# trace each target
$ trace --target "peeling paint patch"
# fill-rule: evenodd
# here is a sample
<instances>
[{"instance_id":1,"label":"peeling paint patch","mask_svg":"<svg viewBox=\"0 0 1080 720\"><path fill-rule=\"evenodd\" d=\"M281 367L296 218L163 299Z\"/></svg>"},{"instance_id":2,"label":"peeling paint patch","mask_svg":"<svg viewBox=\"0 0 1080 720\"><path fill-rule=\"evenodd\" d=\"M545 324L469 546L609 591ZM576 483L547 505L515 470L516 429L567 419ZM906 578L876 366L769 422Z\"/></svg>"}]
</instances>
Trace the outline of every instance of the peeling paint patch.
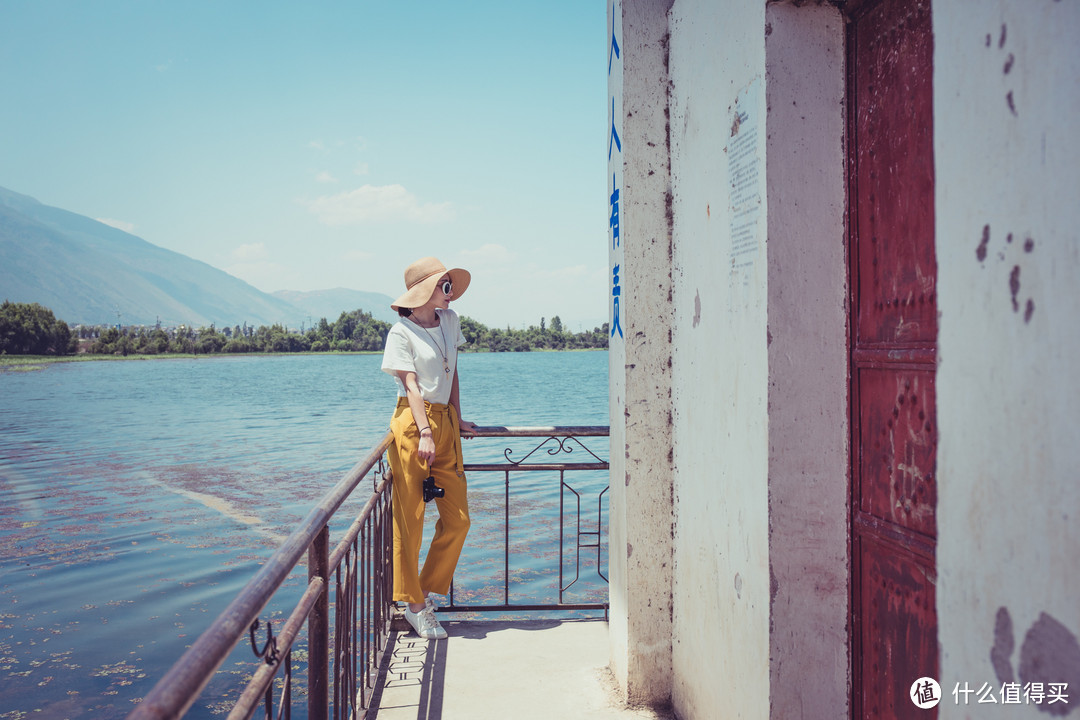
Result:
<instances>
[{"instance_id":1,"label":"peeling paint patch","mask_svg":"<svg viewBox=\"0 0 1080 720\"><path fill-rule=\"evenodd\" d=\"M1020 664L1018 670L1021 683L1040 682L1047 686L1051 683L1067 683L1070 689L1080 687L1080 644L1075 636L1067 627L1046 613L1040 613L1039 618L1027 632L1020 653ZM1071 705L1057 703L1038 705L1037 710L1053 715L1065 716L1073 709Z\"/></svg>"},{"instance_id":2,"label":"peeling paint patch","mask_svg":"<svg viewBox=\"0 0 1080 720\"><path fill-rule=\"evenodd\" d=\"M990 227L987 223L983 229L982 238L976 250L976 256L978 261L981 262L985 261L987 254L987 248L990 237Z\"/></svg>"},{"instance_id":3,"label":"peeling paint patch","mask_svg":"<svg viewBox=\"0 0 1080 720\"><path fill-rule=\"evenodd\" d=\"M1010 274L1009 280L1009 284L1014 312L1019 312L1019 304L1017 298L1020 288L1020 284L1019 280L1020 274L1020 266L1014 266Z\"/></svg>"},{"instance_id":4,"label":"peeling paint patch","mask_svg":"<svg viewBox=\"0 0 1080 720\"><path fill-rule=\"evenodd\" d=\"M700 324L701 314L701 304L699 291L695 291L694 308L694 313L692 321L692 327L696 328Z\"/></svg>"},{"instance_id":5,"label":"peeling paint patch","mask_svg":"<svg viewBox=\"0 0 1080 720\"><path fill-rule=\"evenodd\" d=\"M1013 312L1019 314L1023 308L1023 319L1025 324L1029 324L1033 316L1036 306L1032 296L1022 300L1020 294L1021 287L1022 261L1014 257L1010 260L1014 263L1008 275L1008 284ZM994 254L1000 262L1005 262L1010 259L1010 255L1020 252L1020 242L1013 244L1014 236L1013 232L1007 232L1005 239L1005 243L994 249ZM979 263L984 264L990 254L991 231L989 224L985 224L982 229L981 237L975 251L976 258ZM1033 254L1035 246L1035 240L1029 236L1025 236L1021 251L1026 255ZM1017 247L1016 251L1011 250L1011 247Z\"/></svg>"},{"instance_id":6,"label":"peeling paint patch","mask_svg":"<svg viewBox=\"0 0 1080 720\"><path fill-rule=\"evenodd\" d=\"M1013 90L1009 89L1006 93L1005 98L1007 106L1010 112L1014 117L1018 117L1018 114L1015 100ZM1009 75L1016 61L1016 56L1011 52L1006 55L1002 68L1002 72L1005 76ZM1002 23L997 43L998 50L1004 50L1007 37L1007 25ZM985 35L985 45L988 49L992 47L992 38L990 32Z\"/></svg>"},{"instance_id":7,"label":"peeling paint patch","mask_svg":"<svg viewBox=\"0 0 1080 720\"><path fill-rule=\"evenodd\" d=\"M1040 687L1044 692L1053 693L1055 688L1067 688L1080 686L1080 646L1075 635L1065 626L1044 611L1027 632L1020 653L1020 660L1017 672L1020 685L1026 687L1033 683ZM1007 608L1000 606L995 617L994 642L990 652L990 658L999 682L1003 684L1015 682L1011 658L1015 645L1012 618ZM1058 716L1068 715L1074 709L1068 703L1043 703L1035 705L1039 711Z\"/></svg>"},{"instance_id":8,"label":"peeling paint patch","mask_svg":"<svg viewBox=\"0 0 1080 720\"><path fill-rule=\"evenodd\" d=\"M1011 660L1011 656L1015 647L1015 641L1012 620L1007 608L1000 607L995 618L994 637L994 643L990 653L990 658L997 677L1001 684L1014 682L1014 675Z\"/></svg>"}]
</instances>

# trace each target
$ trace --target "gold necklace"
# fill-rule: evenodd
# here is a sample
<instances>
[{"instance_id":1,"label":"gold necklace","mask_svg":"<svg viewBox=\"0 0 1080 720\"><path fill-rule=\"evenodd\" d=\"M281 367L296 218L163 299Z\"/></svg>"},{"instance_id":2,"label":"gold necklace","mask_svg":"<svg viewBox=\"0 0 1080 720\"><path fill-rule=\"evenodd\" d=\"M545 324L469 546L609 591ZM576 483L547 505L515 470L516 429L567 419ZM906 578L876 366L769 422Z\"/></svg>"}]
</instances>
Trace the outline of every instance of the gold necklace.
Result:
<instances>
[{"instance_id":1,"label":"gold necklace","mask_svg":"<svg viewBox=\"0 0 1080 720\"><path fill-rule=\"evenodd\" d=\"M419 323L416 323L422 327L432 339L443 358L445 372L449 377L450 371L447 352L443 350L443 346L440 346L435 336L431 333L429 329ZM440 333L443 337L443 345L448 345L445 337L445 333L440 322Z\"/></svg>"}]
</instances>

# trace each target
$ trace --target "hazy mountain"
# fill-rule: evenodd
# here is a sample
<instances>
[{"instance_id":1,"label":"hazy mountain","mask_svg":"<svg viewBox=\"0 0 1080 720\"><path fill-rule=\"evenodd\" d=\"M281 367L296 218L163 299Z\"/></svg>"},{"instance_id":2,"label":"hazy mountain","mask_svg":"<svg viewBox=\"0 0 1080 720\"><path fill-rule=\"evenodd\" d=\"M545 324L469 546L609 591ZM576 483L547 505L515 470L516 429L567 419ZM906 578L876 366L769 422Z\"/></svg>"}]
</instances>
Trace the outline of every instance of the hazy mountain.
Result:
<instances>
[{"instance_id":1,"label":"hazy mountain","mask_svg":"<svg viewBox=\"0 0 1080 720\"><path fill-rule=\"evenodd\" d=\"M393 323L399 319L398 314L389 307L394 298L380 293L359 291L343 288L305 292L284 290L272 293L273 296L286 301L303 310L311 320L306 322L307 326L317 322L322 317L331 322L337 320L341 313L361 309L371 314L374 318Z\"/></svg>"},{"instance_id":2,"label":"hazy mountain","mask_svg":"<svg viewBox=\"0 0 1080 720\"><path fill-rule=\"evenodd\" d=\"M326 291L326 306L312 304L320 293L296 293L304 302L299 304L262 292L237 278L207 264L157 246L135 236L92 219L38 202L34 199L0 187L0 300L41 303L70 324L105 324L120 321L126 325L151 325L159 320L164 325L265 325L281 323L295 329L309 317L335 319L342 313L362 307L369 312L389 310L390 297L340 290Z\"/></svg>"}]
</instances>

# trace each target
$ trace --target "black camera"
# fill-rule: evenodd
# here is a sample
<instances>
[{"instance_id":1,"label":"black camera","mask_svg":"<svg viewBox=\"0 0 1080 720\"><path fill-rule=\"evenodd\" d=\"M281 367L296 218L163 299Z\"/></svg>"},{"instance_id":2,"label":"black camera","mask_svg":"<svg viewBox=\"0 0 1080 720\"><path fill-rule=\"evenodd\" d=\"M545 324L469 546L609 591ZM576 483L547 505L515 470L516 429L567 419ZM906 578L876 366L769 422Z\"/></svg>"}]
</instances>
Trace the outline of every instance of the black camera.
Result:
<instances>
[{"instance_id":1,"label":"black camera","mask_svg":"<svg viewBox=\"0 0 1080 720\"><path fill-rule=\"evenodd\" d=\"M429 502L435 498L442 498L445 494L445 490L437 486L433 477L429 476L424 480L423 487L423 493L424 503Z\"/></svg>"}]
</instances>

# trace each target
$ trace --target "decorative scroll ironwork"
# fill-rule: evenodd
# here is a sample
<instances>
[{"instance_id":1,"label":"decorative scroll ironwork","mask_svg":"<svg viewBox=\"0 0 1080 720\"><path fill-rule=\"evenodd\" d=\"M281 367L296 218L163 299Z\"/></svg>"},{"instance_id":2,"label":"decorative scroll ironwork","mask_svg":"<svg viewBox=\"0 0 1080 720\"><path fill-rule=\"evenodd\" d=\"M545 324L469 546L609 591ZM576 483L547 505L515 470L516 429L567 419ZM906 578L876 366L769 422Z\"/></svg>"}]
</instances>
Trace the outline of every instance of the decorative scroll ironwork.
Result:
<instances>
[{"instance_id":1,"label":"decorative scroll ironwork","mask_svg":"<svg viewBox=\"0 0 1080 720\"><path fill-rule=\"evenodd\" d=\"M286 641L286 651L283 659L278 644L278 639L273 633L271 621L266 621L266 641L260 650L255 636L261 624L260 618L255 618L249 627L249 637L253 653L270 669L268 676L272 680L279 668L283 668L283 679L276 717L278 720L291 718L292 660L291 639ZM275 718L274 709L273 684L269 681L261 694L264 707L264 717L268 720ZM238 705L229 716L230 720L237 717L250 717L250 712L238 712L238 708L242 703L238 701ZM259 672L249 685L249 690L255 685ZM249 692L247 697L254 697L254 694Z\"/></svg>"},{"instance_id":2,"label":"decorative scroll ironwork","mask_svg":"<svg viewBox=\"0 0 1080 720\"><path fill-rule=\"evenodd\" d=\"M550 435L518 461L512 460L511 455L515 452L511 447L504 448L503 455L508 463L515 466L520 465L550 442L554 441L556 445L545 449L546 453L550 456L555 456L561 453L573 453L573 447L569 444L571 440L579 447L591 456L596 462L601 463L605 462L581 442L578 437L573 435L560 437L556 435Z\"/></svg>"},{"instance_id":3,"label":"decorative scroll ironwork","mask_svg":"<svg viewBox=\"0 0 1080 720\"><path fill-rule=\"evenodd\" d=\"M261 650L258 648L255 635L260 626L261 622L257 617L251 624L249 628L250 644L255 655L269 665L275 664L279 657L276 639L273 634L272 629L272 625L270 621L266 621L266 631L267 639Z\"/></svg>"}]
</instances>

